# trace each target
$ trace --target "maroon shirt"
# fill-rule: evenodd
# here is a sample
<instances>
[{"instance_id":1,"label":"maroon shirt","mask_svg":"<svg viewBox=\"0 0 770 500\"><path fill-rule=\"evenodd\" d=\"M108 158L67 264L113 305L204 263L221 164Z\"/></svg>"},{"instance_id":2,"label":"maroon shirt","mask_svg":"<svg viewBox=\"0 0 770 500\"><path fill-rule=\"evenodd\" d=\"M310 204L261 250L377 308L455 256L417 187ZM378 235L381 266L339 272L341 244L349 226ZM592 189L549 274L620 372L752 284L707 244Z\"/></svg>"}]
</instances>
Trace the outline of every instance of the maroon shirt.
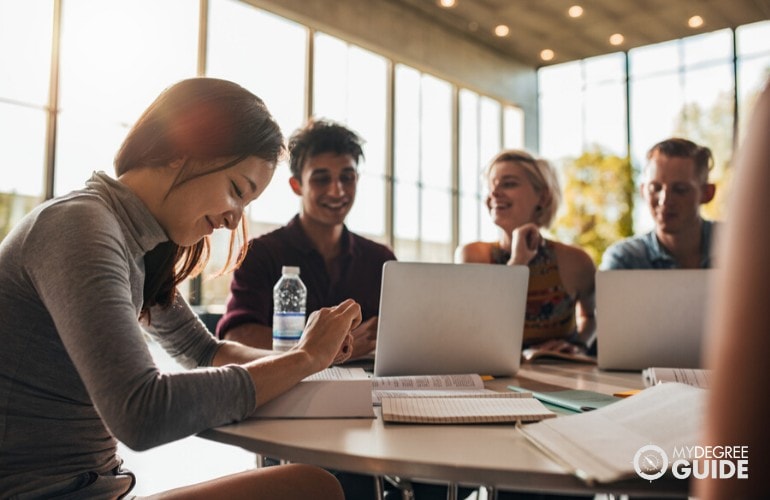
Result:
<instances>
[{"instance_id":1,"label":"maroon shirt","mask_svg":"<svg viewBox=\"0 0 770 500\"><path fill-rule=\"evenodd\" d=\"M281 266L299 266L300 276L307 288L307 315L320 308L336 305L346 299L351 298L360 303L363 321L378 314L383 263L396 258L392 251L385 246L352 233L345 226L341 237L342 247L338 260L340 272L338 279L334 283L327 272L323 258L313 245L301 227L299 216L295 216L287 225L250 241L247 254L241 265L234 273L226 312L217 325L217 334L221 339L228 330L245 323L254 323L272 326L273 303L272 291L275 284L281 276Z\"/></svg>"}]
</instances>

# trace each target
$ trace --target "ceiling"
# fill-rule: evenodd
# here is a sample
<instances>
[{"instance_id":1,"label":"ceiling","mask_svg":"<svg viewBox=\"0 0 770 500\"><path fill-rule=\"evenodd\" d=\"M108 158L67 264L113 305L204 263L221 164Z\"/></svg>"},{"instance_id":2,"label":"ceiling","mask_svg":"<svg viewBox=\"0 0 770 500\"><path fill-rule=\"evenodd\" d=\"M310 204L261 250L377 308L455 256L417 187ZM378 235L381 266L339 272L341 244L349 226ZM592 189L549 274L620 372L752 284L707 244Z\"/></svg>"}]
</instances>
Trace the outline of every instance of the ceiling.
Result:
<instances>
[{"instance_id":1,"label":"ceiling","mask_svg":"<svg viewBox=\"0 0 770 500\"><path fill-rule=\"evenodd\" d=\"M392 0L393 2L414 10L449 29L456 31L525 64L538 67L610 53L712 31L770 19L770 0L457 0L452 8L439 7L439 0ZM697 29L688 27L688 19L695 14L702 17L703 25ZM566 13L573 4L583 7L583 15L573 19ZM614 46L609 43L609 37L616 33L622 34L625 41L620 45ZM508 25L509 35L502 37L494 35L495 26ZM554 59L544 62L539 55L544 48L554 51Z\"/></svg>"}]
</instances>

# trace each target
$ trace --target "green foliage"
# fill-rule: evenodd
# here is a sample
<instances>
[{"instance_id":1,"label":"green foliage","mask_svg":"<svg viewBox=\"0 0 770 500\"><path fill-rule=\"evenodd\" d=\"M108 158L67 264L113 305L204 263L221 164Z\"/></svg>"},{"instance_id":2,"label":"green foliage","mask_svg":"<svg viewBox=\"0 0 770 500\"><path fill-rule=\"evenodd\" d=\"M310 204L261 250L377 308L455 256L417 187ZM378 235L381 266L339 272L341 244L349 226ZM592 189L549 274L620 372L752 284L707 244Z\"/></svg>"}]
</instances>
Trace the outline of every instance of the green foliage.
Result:
<instances>
[{"instance_id":1,"label":"green foliage","mask_svg":"<svg viewBox=\"0 0 770 500\"><path fill-rule=\"evenodd\" d=\"M562 167L562 176L563 207L552 229L557 238L561 241L579 246L585 250L598 265L605 248L618 240L633 234L633 201L635 189L631 164L629 159L607 154L597 147L592 151L583 153L579 158L566 161Z\"/></svg>"},{"instance_id":2,"label":"green foliage","mask_svg":"<svg viewBox=\"0 0 770 500\"><path fill-rule=\"evenodd\" d=\"M5 237L24 215L33 209L41 200L35 197L20 195L13 193L6 193L0 192L0 241L2 241Z\"/></svg>"}]
</instances>

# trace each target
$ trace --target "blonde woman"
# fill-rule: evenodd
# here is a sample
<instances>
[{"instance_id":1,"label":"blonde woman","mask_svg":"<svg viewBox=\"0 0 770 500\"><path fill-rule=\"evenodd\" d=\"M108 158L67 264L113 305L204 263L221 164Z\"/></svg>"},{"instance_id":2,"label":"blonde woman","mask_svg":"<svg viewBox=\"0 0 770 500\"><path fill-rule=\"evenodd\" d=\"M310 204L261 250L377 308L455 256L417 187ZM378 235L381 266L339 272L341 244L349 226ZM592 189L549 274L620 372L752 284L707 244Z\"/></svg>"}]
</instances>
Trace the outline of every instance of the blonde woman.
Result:
<instances>
[{"instance_id":1,"label":"blonde woman","mask_svg":"<svg viewBox=\"0 0 770 500\"><path fill-rule=\"evenodd\" d=\"M528 265L530 273L523 346L570 353L584 353L592 349L595 334L594 263L582 249L545 238L541 233L541 229L549 227L558 208L560 193L557 177L551 165L546 161L519 150L506 150L494 157L485 172L489 193L485 202L493 221L500 229L499 240L492 242L473 242L457 248L455 260L462 263L483 263L507 265Z\"/></svg>"}]
</instances>

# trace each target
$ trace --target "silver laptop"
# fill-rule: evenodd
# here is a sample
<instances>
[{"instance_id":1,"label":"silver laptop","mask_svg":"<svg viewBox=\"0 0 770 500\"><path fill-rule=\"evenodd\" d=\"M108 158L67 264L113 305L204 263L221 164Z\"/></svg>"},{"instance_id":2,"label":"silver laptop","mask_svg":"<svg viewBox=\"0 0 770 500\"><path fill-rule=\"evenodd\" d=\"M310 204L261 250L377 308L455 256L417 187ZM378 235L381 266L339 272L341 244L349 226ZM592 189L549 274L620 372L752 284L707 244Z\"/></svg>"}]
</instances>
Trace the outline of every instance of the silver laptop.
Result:
<instances>
[{"instance_id":1,"label":"silver laptop","mask_svg":"<svg viewBox=\"0 0 770 500\"><path fill-rule=\"evenodd\" d=\"M714 270L698 269L677 270L618 270L598 271L596 277L597 358L599 369L639 371L649 367L675 367L696 368L701 367L701 361L707 305L708 285Z\"/></svg>"},{"instance_id":2,"label":"silver laptop","mask_svg":"<svg viewBox=\"0 0 770 500\"><path fill-rule=\"evenodd\" d=\"M514 375L519 368L529 270L526 266L508 266L484 264L445 264L390 261L384 264L380 302L377 345L375 354L374 375L379 376L473 373L504 376Z\"/></svg>"}]
</instances>

